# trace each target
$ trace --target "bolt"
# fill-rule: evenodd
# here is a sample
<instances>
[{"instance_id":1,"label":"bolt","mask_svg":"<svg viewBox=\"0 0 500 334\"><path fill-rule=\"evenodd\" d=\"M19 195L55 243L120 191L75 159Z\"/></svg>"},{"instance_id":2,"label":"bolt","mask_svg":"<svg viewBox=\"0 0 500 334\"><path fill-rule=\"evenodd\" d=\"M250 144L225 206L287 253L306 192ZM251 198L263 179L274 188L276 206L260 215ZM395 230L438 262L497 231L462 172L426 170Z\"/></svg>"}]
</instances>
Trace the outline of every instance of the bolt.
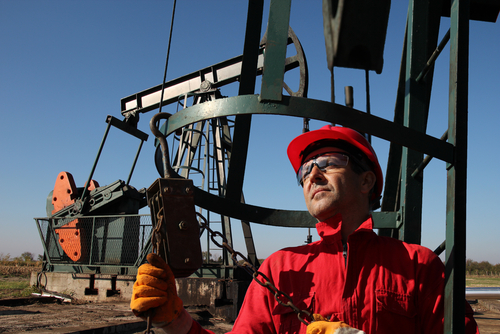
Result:
<instances>
[{"instance_id":1,"label":"bolt","mask_svg":"<svg viewBox=\"0 0 500 334\"><path fill-rule=\"evenodd\" d=\"M164 192L165 193L170 193L171 192L171 188L167 186L166 187L165 186L163 190Z\"/></svg>"},{"instance_id":2,"label":"bolt","mask_svg":"<svg viewBox=\"0 0 500 334\"><path fill-rule=\"evenodd\" d=\"M179 229L182 230L187 230L188 228L187 223L185 221L181 221L179 224Z\"/></svg>"},{"instance_id":3,"label":"bolt","mask_svg":"<svg viewBox=\"0 0 500 334\"><path fill-rule=\"evenodd\" d=\"M190 259L189 258L185 258L184 262L186 263L186 264L190 262Z\"/></svg>"},{"instance_id":4,"label":"bolt","mask_svg":"<svg viewBox=\"0 0 500 334\"><path fill-rule=\"evenodd\" d=\"M190 187L186 187L185 191L187 195L188 194L191 194L192 192L192 188Z\"/></svg>"}]
</instances>

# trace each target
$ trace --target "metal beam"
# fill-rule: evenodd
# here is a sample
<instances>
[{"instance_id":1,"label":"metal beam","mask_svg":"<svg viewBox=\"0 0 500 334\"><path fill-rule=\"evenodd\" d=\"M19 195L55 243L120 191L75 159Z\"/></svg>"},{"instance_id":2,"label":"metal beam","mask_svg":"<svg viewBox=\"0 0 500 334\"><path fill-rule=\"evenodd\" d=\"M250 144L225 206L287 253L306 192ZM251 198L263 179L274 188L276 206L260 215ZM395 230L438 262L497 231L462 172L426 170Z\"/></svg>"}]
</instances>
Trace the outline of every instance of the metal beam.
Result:
<instances>
[{"instance_id":1,"label":"metal beam","mask_svg":"<svg viewBox=\"0 0 500 334\"><path fill-rule=\"evenodd\" d=\"M446 333L465 333L464 321L465 315L464 303L465 295L466 232L466 196L467 174L468 90L468 57L469 35L469 12L470 4L469 0L454 0L451 7L450 32L450 67L449 90L449 114L448 141L455 146L455 158L453 164L448 165L447 186L446 245L446 269L445 302L444 308L445 312L444 324Z\"/></svg>"},{"instance_id":2,"label":"metal beam","mask_svg":"<svg viewBox=\"0 0 500 334\"><path fill-rule=\"evenodd\" d=\"M416 78L426 64L427 58L427 32L429 28L429 5L428 0L415 0L410 2L408 14L408 24L407 29L408 35L406 49L405 95L403 125L422 133L426 133L427 113L426 96L425 86L417 83ZM399 239L410 243L421 244L421 229L423 182L423 177L414 178L410 176L423 159L423 153L403 146L401 165L401 185L400 202L403 207L403 224L399 232Z\"/></svg>"},{"instance_id":3,"label":"metal beam","mask_svg":"<svg viewBox=\"0 0 500 334\"><path fill-rule=\"evenodd\" d=\"M246 204L242 202L223 198L207 192L195 187L194 191L195 205L212 212L233 218L260 224L274 226L307 228L308 227L315 227L317 220L311 216L308 211L286 210L274 209ZM400 213L396 212L373 212L374 228L397 228L400 223Z\"/></svg>"},{"instance_id":4,"label":"metal beam","mask_svg":"<svg viewBox=\"0 0 500 334\"><path fill-rule=\"evenodd\" d=\"M235 116L233 139L227 177L227 189L225 197L240 202L243 198L243 185L249 142L251 123L251 114L239 115ZM256 80L255 69L258 63L259 49L263 11L263 0L249 1L243 55L241 80L238 95L254 94ZM248 253L254 262L257 260L250 226L247 220L241 220L243 232L247 247Z\"/></svg>"},{"instance_id":5,"label":"metal beam","mask_svg":"<svg viewBox=\"0 0 500 334\"><path fill-rule=\"evenodd\" d=\"M199 104L189 107L171 116L166 125L165 132L167 136L176 130L188 124L215 117L248 114L260 114L305 117L347 126L364 133L368 133L374 136L405 146L447 162L452 162L454 155L454 146L439 139L382 118L351 108L325 101L288 96L284 96L280 103L272 102L260 103L258 95L246 95L219 99Z\"/></svg>"},{"instance_id":6,"label":"metal beam","mask_svg":"<svg viewBox=\"0 0 500 334\"><path fill-rule=\"evenodd\" d=\"M176 102L187 94L191 94L201 89L203 81L208 81L212 83L212 88L216 88L222 86L238 81L241 75L243 55L235 57L188 74L165 83L163 101L162 105L166 105ZM128 111L137 110L143 113L159 108L162 84L161 84L121 99L121 112L124 116ZM261 73L264 58L261 49L259 53L258 63L256 67L257 74Z\"/></svg>"},{"instance_id":7,"label":"metal beam","mask_svg":"<svg viewBox=\"0 0 500 334\"><path fill-rule=\"evenodd\" d=\"M264 62L264 68L262 78L261 92L260 96L261 100L280 101L282 97L283 83L285 68L286 49L288 36L291 0L271 0L270 6L267 35L267 44Z\"/></svg>"}]
</instances>

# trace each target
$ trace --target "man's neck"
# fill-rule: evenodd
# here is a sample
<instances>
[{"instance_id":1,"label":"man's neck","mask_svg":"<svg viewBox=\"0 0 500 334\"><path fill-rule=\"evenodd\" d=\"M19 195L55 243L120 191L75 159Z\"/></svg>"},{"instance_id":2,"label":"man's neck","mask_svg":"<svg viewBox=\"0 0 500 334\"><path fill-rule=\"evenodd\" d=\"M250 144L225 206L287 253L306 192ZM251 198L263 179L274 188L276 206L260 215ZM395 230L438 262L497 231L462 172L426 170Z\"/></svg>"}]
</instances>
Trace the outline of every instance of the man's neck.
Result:
<instances>
[{"instance_id":1,"label":"man's neck","mask_svg":"<svg viewBox=\"0 0 500 334\"><path fill-rule=\"evenodd\" d=\"M342 221L341 230L342 240L345 244L347 241L349 236L357 230L359 226L369 218L370 214L369 212L361 214L359 212L355 212L355 214L344 216L346 215L342 215Z\"/></svg>"}]
</instances>

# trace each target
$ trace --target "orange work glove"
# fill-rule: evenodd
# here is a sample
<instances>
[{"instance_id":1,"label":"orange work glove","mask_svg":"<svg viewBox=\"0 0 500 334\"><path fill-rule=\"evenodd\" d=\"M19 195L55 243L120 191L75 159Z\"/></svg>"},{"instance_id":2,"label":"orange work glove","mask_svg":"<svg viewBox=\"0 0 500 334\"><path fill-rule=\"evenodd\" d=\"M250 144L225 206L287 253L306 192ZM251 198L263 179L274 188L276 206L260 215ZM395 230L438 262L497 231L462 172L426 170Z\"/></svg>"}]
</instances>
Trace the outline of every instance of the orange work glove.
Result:
<instances>
[{"instance_id":1,"label":"orange work glove","mask_svg":"<svg viewBox=\"0 0 500 334\"><path fill-rule=\"evenodd\" d=\"M307 326L307 330L306 334L366 334L363 331L356 329L341 321L336 322L332 322L326 319L322 316L318 314L313 314L313 322Z\"/></svg>"},{"instance_id":2,"label":"orange work glove","mask_svg":"<svg viewBox=\"0 0 500 334\"><path fill-rule=\"evenodd\" d=\"M147 260L149 263L144 264L139 267L136 281L134 284L130 306L135 315L144 319L151 315L152 324L156 327L162 327L167 326L177 319L184 311L183 303L177 294L174 276L170 268L161 257L152 253L147 255Z\"/></svg>"}]
</instances>

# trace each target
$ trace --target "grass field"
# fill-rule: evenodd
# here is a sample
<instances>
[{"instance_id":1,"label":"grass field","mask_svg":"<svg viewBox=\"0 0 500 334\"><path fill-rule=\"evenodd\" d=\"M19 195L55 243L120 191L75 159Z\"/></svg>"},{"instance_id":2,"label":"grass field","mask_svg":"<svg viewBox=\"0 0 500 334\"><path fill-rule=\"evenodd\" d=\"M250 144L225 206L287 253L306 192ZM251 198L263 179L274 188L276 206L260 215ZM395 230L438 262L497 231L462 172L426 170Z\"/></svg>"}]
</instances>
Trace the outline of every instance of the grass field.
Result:
<instances>
[{"instance_id":1,"label":"grass field","mask_svg":"<svg viewBox=\"0 0 500 334\"><path fill-rule=\"evenodd\" d=\"M472 275L466 277L466 286L469 287L500 287L500 276L472 276Z\"/></svg>"},{"instance_id":2,"label":"grass field","mask_svg":"<svg viewBox=\"0 0 500 334\"><path fill-rule=\"evenodd\" d=\"M0 299L9 298L23 297L27 297L31 295L31 293L36 291L35 287L30 287L29 283L29 279L21 278L15 280L11 279L1 278L0 281Z\"/></svg>"},{"instance_id":3,"label":"grass field","mask_svg":"<svg viewBox=\"0 0 500 334\"><path fill-rule=\"evenodd\" d=\"M38 266L10 266L0 265L0 299L21 297L25 297L29 296L34 292L38 292L38 288L30 286L30 276L32 271L38 272L42 268Z\"/></svg>"}]
</instances>

